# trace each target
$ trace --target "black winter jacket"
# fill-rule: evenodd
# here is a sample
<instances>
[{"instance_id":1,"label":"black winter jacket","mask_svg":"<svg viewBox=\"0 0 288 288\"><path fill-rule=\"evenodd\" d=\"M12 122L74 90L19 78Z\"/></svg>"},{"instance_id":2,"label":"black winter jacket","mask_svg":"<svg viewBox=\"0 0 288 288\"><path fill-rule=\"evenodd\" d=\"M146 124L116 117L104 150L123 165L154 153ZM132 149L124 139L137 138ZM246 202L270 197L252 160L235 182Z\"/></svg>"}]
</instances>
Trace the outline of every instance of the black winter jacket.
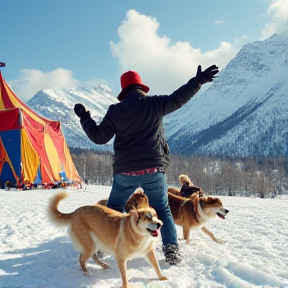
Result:
<instances>
[{"instance_id":1,"label":"black winter jacket","mask_svg":"<svg viewBox=\"0 0 288 288\"><path fill-rule=\"evenodd\" d=\"M84 130L91 141L97 144L106 144L115 134L114 145L113 175L130 171L135 171L155 167L161 167L165 169L169 164L169 150L164 133L162 120L164 116L178 109L190 100L197 92L200 89L201 85L194 77L187 83L170 95L154 96L146 96L140 89L134 89L127 92L121 102L110 106L105 116L98 126L90 116L80 120Z\"/></svg>"}]
</instances>

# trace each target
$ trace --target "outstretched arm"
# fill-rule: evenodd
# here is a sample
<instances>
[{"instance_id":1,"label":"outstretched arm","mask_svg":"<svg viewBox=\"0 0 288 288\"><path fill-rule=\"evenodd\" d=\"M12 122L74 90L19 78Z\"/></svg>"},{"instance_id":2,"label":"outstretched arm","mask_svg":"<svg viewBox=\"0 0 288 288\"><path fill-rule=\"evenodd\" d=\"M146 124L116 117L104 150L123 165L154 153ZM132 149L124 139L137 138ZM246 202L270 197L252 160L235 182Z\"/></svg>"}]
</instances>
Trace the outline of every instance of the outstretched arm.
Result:
<instances>
[{"instance_id":1,"label":"outstretched arm","mask_svg":"<svg viewBox=\"0 0 288 288\"><path fill-rule=\"evenodd\" d=\"M115 128L108 115L109 110L99 125L91 118L90 113L89 111L86 111L85 107L81 104L79 103L75 105L74 110L75 114L80 118L80 122L82 126L83 129L90 140L96 144L104 144L108 142L114 136L115 132Z\"/></svg>"},{"instance_id":2,"label":"outstretched arm","mask_svg":"<svg viewBox=\"0 0 288 288\"><path fill-rule=\"evenodd\" d=\"M213 65L206 69L207 70L202 71L200 64L198 67L196 76L190 79L187 84L182 85L180 88L175 91L170 95L166 96L155 97L155 101L157 106L163 108L160 109L162 116L164 116L178 109L188 102L200 89L203 84L214 81L215 76L219 71L217 66Z\"/></svg>"}]
</instances>

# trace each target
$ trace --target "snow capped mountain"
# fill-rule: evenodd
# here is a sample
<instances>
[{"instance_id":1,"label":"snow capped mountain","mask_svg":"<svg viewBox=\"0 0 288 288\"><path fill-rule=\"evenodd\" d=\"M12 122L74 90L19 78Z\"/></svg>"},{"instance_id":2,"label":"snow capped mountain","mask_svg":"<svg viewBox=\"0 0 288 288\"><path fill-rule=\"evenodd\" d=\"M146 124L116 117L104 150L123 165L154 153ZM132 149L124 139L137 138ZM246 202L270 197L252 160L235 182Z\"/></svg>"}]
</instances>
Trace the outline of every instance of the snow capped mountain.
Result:
<instances>
[{"instance_id":1,"label":"snow capped mountain","mask_svg":"<svg viewBox=\"0 0 288 288\"><path fill-rule=\"evenodd\" d=\"M246 156L250 155L269 156L288 156L288 149L288 33L281 35L275 35L264 41L260 41L245 45L236 56L219 75L209 89L202 95L196 94L192 100L179 110L169 115L166 121L166 134L172 153L184 154Z\"/></svg>"},{"instance_id":2,"label":"snow capped mountain","mask_svg":"<svg viewBox=\"0 0 288 288\"><path fill-rule=\"evenodd\" d=\"M90 141L84 132L77 117L74 112L74 105L81 102L90 112L93 119L98 123L101 121L110 105L119 102L109 87L105 85L100 85L98 86L89 86L73 88L66 90L51 90L49 89L40 91L30 100L26 103L35 111L48 119L60 121L63 133L67 142L70 147L76 147L88 149L107 150L112 150L112 141L105 145L96 145Z\"/></svg>"},{"instance_id":3,"label":"snow capped mountain","mask_svg":"<svg viewBox=\"0 0 288 288\"><path fill-rule=\"evenodd\" d=\"M193 154L204 155L217 155L240 156L256 155L261 156L288 156L288 32L281 35L275 35L264 41L259 41L245 45L215 80L212 85L206 84L185 106L164 118L166 136L172 153L187 155ZM93 118L99 123L110 105L118 102L117 98L107 86L99 86L95 87L79 87L75 89L63 90L46 90L38 92L27 104L37 112L47 118L61 121L62 129L69 146L74 147L103 150L112 150L111 143L107 145L96 145L91 142L82 130L78 118L74 113L73 108L76 103L81 103L90 110Z\"/></svg>"}]
</instances>

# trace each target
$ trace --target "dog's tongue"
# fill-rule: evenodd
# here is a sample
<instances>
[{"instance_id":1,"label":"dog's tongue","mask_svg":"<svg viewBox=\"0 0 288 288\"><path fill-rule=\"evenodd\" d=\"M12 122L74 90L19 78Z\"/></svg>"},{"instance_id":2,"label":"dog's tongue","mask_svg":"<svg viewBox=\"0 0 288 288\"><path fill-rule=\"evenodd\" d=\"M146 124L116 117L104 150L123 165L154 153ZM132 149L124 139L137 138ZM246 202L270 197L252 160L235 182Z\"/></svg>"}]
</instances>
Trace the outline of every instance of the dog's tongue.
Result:
<instances>
[{"instance_id":1,"label":"dog's tongue","mask_svg":"<svg viewBox=\"0 0 288 288\"><path fill-rule=\"evenodd\" d=\"M225 216L219 213L217 213L218 217L224 220L225 220Z\"/></svg>"},{"instance_id":2,"label":"dog's tongue","mask_svg":"<svg viewBox=\"0 0 288 288\"><path fill-rule=\"evenodd\" d=\"M151 230L150 232L153 237L157 237L159 234L159 230L152 230L154 231Z\"/></svg>"}]
</instances>

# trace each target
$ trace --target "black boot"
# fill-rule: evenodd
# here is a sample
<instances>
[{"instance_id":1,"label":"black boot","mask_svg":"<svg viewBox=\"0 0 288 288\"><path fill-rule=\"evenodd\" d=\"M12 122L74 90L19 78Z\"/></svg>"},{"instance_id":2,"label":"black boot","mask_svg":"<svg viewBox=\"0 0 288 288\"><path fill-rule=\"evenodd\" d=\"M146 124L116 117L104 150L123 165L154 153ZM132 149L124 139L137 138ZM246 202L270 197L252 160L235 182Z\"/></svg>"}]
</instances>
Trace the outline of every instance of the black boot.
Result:
<instances>
[{"instance_id":1,"label":"black boot","mask_svg":"<svg viewBox=\"0 0 288 288\"><path fill-rule=\"evenodd\" d=\"M182 261L182 257L179 251L179 246L177 245L169 244L167 245L162 247L165 255L166 262L167 262L171 265L175 265L181 262Z\"/></svg>"}]
</instances>

